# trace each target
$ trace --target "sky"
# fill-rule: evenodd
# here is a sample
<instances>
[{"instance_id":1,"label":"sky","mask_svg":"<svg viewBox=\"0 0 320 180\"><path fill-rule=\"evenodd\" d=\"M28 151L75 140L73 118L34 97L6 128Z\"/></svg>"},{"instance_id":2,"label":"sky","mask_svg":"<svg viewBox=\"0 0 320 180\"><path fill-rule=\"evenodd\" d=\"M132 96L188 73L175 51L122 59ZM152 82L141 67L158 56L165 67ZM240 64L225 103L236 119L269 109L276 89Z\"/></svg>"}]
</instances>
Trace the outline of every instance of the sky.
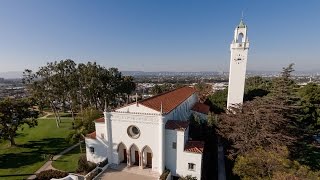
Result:
<instances>
[{"instance_id":1,"label":"sky","mask_svg":"<svg viewBox=\"0 0 320 180\"><path fill-rule=\"evenodd\" d=\"M253 71L277 71L291 63L295 63L296 70L305 71L320 71L320 61L318 53L320 52L320 0L267 0L263 1L255 0L117 0L94 1L84 0L30 0L26 1L6 0L0 0L0 72L15 71L22 71L26 68L36 70L48 62L66 59L71 59L78 63L94 61L106 67L116 67L123 71L229 71L230 51L229 47L232 40L235 27L239 24L243 10L244 20L248 27L248 34L250 46L247 69Z\"/></svg>"}]
</instances>

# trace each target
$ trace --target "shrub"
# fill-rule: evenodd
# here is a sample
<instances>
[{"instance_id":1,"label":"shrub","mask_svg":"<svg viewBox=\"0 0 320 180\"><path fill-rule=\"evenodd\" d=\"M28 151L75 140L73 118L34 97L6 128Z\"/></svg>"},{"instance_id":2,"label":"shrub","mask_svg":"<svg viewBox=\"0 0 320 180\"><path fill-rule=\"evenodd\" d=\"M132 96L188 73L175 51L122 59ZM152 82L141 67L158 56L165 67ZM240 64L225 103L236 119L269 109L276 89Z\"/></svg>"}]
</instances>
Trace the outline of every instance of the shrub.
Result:
<instances>
[{"instance_id":1,"label":"shrub","mask_svg":"<svg viewBox=\"0 0 320 180\"><path fill-rule=\"evenodd\" d=\"M195 177L190 176L192 175L188 175L184 177L180 177L178 180L197 180L197 178Z\"/></svg>"},{"instance_id":2,"label":"shrub","mask_svg":"<svg viewBox=\"0 0 320 180\"><path fill-rule=\"evenodd\" d=\"M108 159L106 157L106 159L98 164L98 167L103 167L107 165L108 163Z\"/></svg>"},{"instance_id":3,"label":"shrub","mask_svg":"<svg viewBox=\"0 0 320 180\"><path fill-rule=\"evenodd\" d=\"M76 171L78 173L82 172L87 173L93 170L96 166L96 164L91 162L88 162L86 158L86 155L81 155L78 161L78 167Z\"/></svg>"},{"instance_id":4,"label":"shrub","mask_svg":"<svg viewBox=\"0 0 320 180\"><path fill-rule=\"evenodd\" d=\"M47 171L43 171L38 174L37 173L36 180L49 180L53 178L62 178L68 176L68 173L56 170L45 170Z\"/></svg>"},{"instance_id":5,"label":"shrub","mask_svg":"<svg viewBox=\"0 0 320 180\"><path fill-rule=\"evenodd\" d=\"M166 179L170 172L168 169L165 169L163 173L161 175L159 179L162 180L166 180Z\"/></svg>"}]
</instances>

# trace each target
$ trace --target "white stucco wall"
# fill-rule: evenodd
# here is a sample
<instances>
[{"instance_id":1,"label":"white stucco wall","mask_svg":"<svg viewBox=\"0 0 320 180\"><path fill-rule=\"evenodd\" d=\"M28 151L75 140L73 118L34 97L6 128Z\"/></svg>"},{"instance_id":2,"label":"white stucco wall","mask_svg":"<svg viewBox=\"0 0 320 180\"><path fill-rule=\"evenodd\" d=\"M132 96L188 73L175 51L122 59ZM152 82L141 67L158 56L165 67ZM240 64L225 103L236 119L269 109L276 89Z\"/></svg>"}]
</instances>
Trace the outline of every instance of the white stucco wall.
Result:
<instances>
[{"instance_id":1,"label":"white stucco wall","mask_svg":"<svg viewBox=\"0 0 320 180\"><path fill-rule=\"evenodd\" d=\"M230 60L229 79L228 94L227 103L227 107L229 107L236 104L242 104L243 102L244 90L246 71L247 60L248 54L249 44L247 36L247 29L245 28L236 28L235 30L234 39L231 45L230 46L231 56ZM244 34L242 41L238 43L237 42L240 33ZM236 60L240 58L242 60Z\"/></svg>"},{"instance_id":2,"label":"white stucco wall","mask_svg":"<svg viewBox=\"0 0 320 180\"><path fill-rule=\"evenodd\" d=\"M180 165L179 165L177 170L177 174L184 176L190 175L197 178L199 180L201 180L202 159L202 154L187 152L183 152L180 159L181 161ZM188 167L188 163L192 163L195 164L195 170L189 170Z\"/></svg>"},{"instance_id":3,"label":"white stucco wall","mask_svg":"<svg viewBox=\"0 0 320 180\"><path fill-rule=\"evenodd\" d=\"M104 139L108 137L107 136L105 129L106 128L105 123L97 122L95 124L96 136L100 138L100 139Z\"/></svg>"},{"instance_id":4,"label":"white stucco wall","mask_svg":"<svg viewBox=\"0 0 320 180\"><path fill-rule=\"evenodd\" d=\"M179 176L184 176L191 175L195 177L200 180L201 178L202 158L202 154L186 152L184 151L185 143L186 142L188 137L187 133L181 131L177 131L177 168L175 174ZM189 170L188 167L188 163L192 163L196 165L195 170Z\"/></svg>"},{"instance_id":5,"label":"white stucco wall","mask_svg":"<svg viewBox=\"0 0 320 180\"><path fill-rule=\"evenodd\" d=\"M175 109L173 110L169 113L165 115L165 120L189 120L191 113L190 109L191 109L198 100L198 97L196 93L195 93L188 98Z\"/></svg>"},{"instance_id":6,"label":"white stucco wall","mask_svg":"<svg viewBox=\"0 0 320 180\"><path fill-rule=\"evenodd\" d=\"M152 152L153 157L152 158L152 170L157 172L159 164L159 157L158 159L159 151L159 135L158 131L159 127L159 121L160 115L155 115L135 114L125 113L111 112L111 123L113 143L113 158L110 162L118 164L118 154L117 149L119 144L122 143L126 146L127 150L135 143L140 153L147 144L149 146ZM129 137L127 133L127 128L132 125L138 127L140 131L140 136L136 139Z\"/></svg>"},{"instance_id":7,"label":"white stucco wall","mask_svg":"<svg viewBox=\"0 0 320 180\"><path fill-rule=\"evenodd\" d=\"M107 155L107 149L105 145L100 141L96 139L86 138L85 137L86 149L86 153L87 161L94 162L94 163L98 163L106 159ZM90 147L93 147L94 149L94 153L91 153L90 151Z\"/></svg>"},{"instance_id":8,"label":"white stucco wall","mask_svg":"<svg viewBox=\"0 0 320 180\"><path fill-rule=\"evenodd\" d=\"M177 161L177 149L173 149L172 146L173 142L176 142L177 144L177 132L173 130L165 130L165 135L166 139L165 146L165 164L166 168L170 170L172 174L172 175L176 175Z\"/></svg>"},{"instance_id":9,"label":"white stucco wall","mask_svg":"<svg viewBox=\"0 0 320 180\"><path fill-rule=\"evenodd\" d=\"M166 166L171 172L173 176L184 176L191 175L199 180L201 179L202 159L202 154L186 152L184 151L185 143L187 142L188 138L188 128L186 131L166 130ZM188 167L188 163L192 163L195 164L195 170L189 170ZM177 144L175 149L172 148L172 143L174 142L178 143Z\"/></svg>"},{"instance_id":10,"label":"white stucco wall","mask_svg":"<svg viewBox=\"0 0 320 180\"><path fill-rule=\"evenodd\" d=\"M199 99L195 93L187 99L171 112L162 116L159 112L141 105L132 104L128 106L119 109L114 112L105 113L105 119L107 123L95 123L96 127L96 140L88 138L86 138L86 151L88 160L96 163L101 161L108 157L110 163L119 164L118 144L122 143L128 151L131 146L135 144L142 156L146 157L146 153L142 153L143 148L147 146L149 147L152 153L152 171L156 171L161 174L165 166L170 169L175 169L173 174L177 174L179 160L184 160L185 157L183 152L185 141L187 141L188 131L182 133L183 138L177 139L177 131L166 131L164 126L167 120L188 120L190 116L191 112L190 110L197 101ZM127 133L128 127L134 125L140 129L140 136L136 139L131 138ZM171 151L172 145L174 139L177 143L176 155ZM95 153L91 154L89 147L95 147ZM181 146L179 152L177 151L179 144ZM134 151L132 151L132 159L134 159ZM181 172L184 172L183 168L179 168ZM180 162L182 166L186 166L184 163ZM162 137L164 138L163 143L161 143ZM163 156L163 161L161 161L161 156ZM108 141L110 137L112 141ZM146 159L142 160L146 163ZM185 176L189 174L181 174Z\"/></svg>"}]
</instances>

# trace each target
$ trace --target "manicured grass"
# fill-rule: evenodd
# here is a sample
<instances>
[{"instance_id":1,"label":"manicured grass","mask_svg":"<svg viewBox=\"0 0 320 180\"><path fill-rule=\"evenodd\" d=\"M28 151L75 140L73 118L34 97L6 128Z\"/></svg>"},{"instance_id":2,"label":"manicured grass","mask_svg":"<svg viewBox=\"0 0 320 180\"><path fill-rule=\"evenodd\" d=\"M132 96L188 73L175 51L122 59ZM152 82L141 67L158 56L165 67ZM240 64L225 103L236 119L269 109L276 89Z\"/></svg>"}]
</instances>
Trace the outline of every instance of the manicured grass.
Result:
<instances>
[{"instance_id":1,"label":"manicured grass","mask_svg":"<svg viewBox=\"0 0 320 180\"><path fill-rule=\"evenodd\" d=\"M60 117L61 118L72 117L72 114L70 113L59 113ZM46 117L48 118L55 118L55 115L53 114L51 114Z\"/></svg>"},{"instance_id":2,"label":"manicured grass","mask_svg":"<svg viewBox=\"0 0 320 180\"><path fill-rule=\"evenodd\" d=\"M69 133L71 126L72 118L63 118L61 123L61 127L57 129L54 119L38 119L38 125L34 128L29 128L28 126L24 126L24 129L18 131L18 135L16 138L17 147L9 147L9 142L5 141L0 143L0 179L22 179L26 178L40 168L47 160L47 156L50 154L57 154L62 151L66 148L70 146L65 140L65 139Z\"/></svg>"},{"instance_id":3,"label":"manicured grass","mask_svg":"<svg viewBox=\"0 0 320 180\"><path fill-rule=\"evenodd\" d=\"M74 149L63 155L58 159L52 163L52 166L57 169L68 172L75 172L76 168L77 169L79 157L83 154L85 154L85 146L86 145L82 144L82 153L81 155L79 146L75 147Z\"/></svg>"}]
</instances>

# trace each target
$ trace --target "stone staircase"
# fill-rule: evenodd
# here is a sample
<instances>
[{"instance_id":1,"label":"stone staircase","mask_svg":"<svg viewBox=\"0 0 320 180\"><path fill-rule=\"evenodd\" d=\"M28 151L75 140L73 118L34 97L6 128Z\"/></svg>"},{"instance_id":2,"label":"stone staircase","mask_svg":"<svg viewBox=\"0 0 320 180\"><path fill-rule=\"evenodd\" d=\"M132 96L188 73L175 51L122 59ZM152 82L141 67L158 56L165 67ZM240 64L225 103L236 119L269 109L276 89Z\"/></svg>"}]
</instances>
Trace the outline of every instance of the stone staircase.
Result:
<instances>
[{"instance_id":1,"label":"stone staircase","mask_svg":"<svg viewBox=\"0 0 320 180\"><path fill-rule=\"evenodd\" d=\"M158 179L160 177L159 173L151 170L151 168L142 169L138 166L127 167L127 165L125 164L121 164L117 165L115 164L111 164L109 167L109 168L120 171L124 171L130 173L142 175L147 176L153 177Z\"/></svg>"}]
</instances>

